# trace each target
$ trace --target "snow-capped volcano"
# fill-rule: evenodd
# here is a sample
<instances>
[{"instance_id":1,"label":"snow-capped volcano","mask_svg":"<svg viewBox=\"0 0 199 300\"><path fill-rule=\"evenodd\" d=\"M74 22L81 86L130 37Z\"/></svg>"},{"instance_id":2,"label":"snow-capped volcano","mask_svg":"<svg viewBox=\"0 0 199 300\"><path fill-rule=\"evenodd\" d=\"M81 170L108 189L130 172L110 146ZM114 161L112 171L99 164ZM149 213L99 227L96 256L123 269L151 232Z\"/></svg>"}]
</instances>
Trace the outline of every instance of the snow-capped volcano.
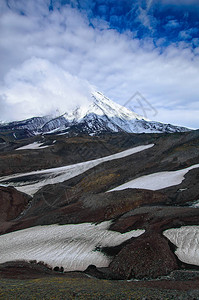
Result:
<instances>
[{"instance_id":1,"label":"snow-capped volcano","mask_svg":"<svg viewBox=\"0 0 199 300\"><path fill-rule=\"evenodd\" d=\"M134 112L114 102L99 92L93 92L92 95L92 101L88 107L79 107L73 112L69 114L66 114L66 118L69 120L74 120L79 121L85 117L87 115L91 114L95 114L99 116L105 116L109 118L114 118L116 117L124 121L129 121L135 119L145 119Z\"/></svg>"},{"instance_id":2,"label":"snow-capped volcano","mask_svg":"<svg viewBox=\"0 0 199 300\"><path fill-rule=\"evenodd\" d=\"M91 133L95 133L105 131L112 131L116 132L120 131L133 132L132 123L136 120L147 120L137 114L105 97L102 93L98 92L93 92L91 97L92 101L88 107L77 107L74 111L70 113L66 113L64 116L70 125L71 126L79 127L78 124L82 127L81 131Z\"/></svg>"},{"instance_id":3,"label":"snow-capped volcano","mask_svg":"<svg viewBox=\"0 0 199 300\"><path fill-rule=\"evenodd\" d=\"M93 92L91 96L91 103L87 106L77 107L71 112L67 112L64 114L55 118L46 117L34 118L23 121L10 123L6 125L0 126L0 130L28 130L30 135L34 135L43 133L64 132L71 135L75 134L75 135L84 133L85 134L94 135L106 132L116 132L139 133L149 133L180 132L187 131L189 129L168 124L164 124L159 122L151 121L120 105L109 99L99 92Z\"/></svg>"},{"instance_id":4,"label":"snow-capped volcano","mask_svg":"<svg viewBox=\"0 0 199 300\"><path fill-rule=\"evenodd\" d=\"M91 134L107 131L119 132L122 131L130 133L152 133L171 132L184 131L188 130L185 128L174 126L169 124L165 124L151 121L120 105L114 102L99 92L93 92L92 95L92 101L88 107L78 107L71 113L64 114L71 127L72 126L77 130Z\"/></svg>"}]
</instances>

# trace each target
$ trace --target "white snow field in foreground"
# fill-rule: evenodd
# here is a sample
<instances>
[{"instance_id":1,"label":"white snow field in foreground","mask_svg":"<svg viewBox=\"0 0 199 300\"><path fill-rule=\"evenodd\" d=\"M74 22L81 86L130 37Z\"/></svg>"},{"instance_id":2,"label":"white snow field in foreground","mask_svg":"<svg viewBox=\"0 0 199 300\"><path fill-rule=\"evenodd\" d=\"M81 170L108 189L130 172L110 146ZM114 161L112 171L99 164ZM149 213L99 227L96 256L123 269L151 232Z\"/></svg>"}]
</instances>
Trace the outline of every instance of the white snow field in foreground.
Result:
<instances>
[{"instance_id":1,"label":"white snow field in foreground","mask_svg":"<svg viewBox=\"0 0 199 300\"><path fill-rule=\"evenodd\" d=\"M64 266L65 271L84 270L92 263L98 267L107 267L112 260L100 252L95 251L96 247L105 247L116 246L133 237L138 237L146 231L144 230L136 230L121 234L121 233L109 230L108 229L112 221L106 221L97 225L90 223L85 223L73 225L57 225L39 226L26 229L10 233L0 236L0 263L16 260L32 260L43 261L52 267L59 266L59 267Z\"/></svg>"},{"instance_id":2,"label":"white snow field in foreground","mask_svg":"<svg viewBox=\"0 0 199 300\"><path fill-rule=\"evenodd\" d=\"M174 229L170 229L163 232L163 235L169 239L172 243L178 247L175 253L180 260L188 264L190 264L199 265L199 226L182 226L184 227Z\"/></svg>"},{"instance_id":3,"label":"white snow field in foreground","mask_svg":"<svg viewBox=\"0 0 199 300\"><path fill-rule=\"evenodd\" d=\"M44 146L43 145L42 147L43 143L35 142L34 143L23 146L16 149L14 150L28 150L43 149L49 147L48 145Z\"/></svg>"},{"instance_id":4,"label":"white snow field in foreground","mask_svg":"<svg viewBox=\"0 0 199 300\"><path fill-rule=\"evenodd\" d=\"M139 177L119 186L108 191L109 192L127 189L128 188L132 188L153 190L153 191L176 185L181 184L184 179L185 174L191 170L195 168L199 168L199 164L197 164L187 168L175 171L169 171L154 173L152 174Z\"/></svg>"},{"instance_id":5,"label":"white snow field in foreground","mask_svg":"<svg viewBox=\"0 0 199 300\"><path fill-rule=\"evenodd\" d=\"M88 170L104 162L110 161L115 159L119 159L145 150L154 146L154 144L150 144L148 145L144 145L135 147L115 154L97 159L80 163L75 164L62 167L54 168L43 170L35 171L27 173L13 175L9 176L1 177L0 182L5 181L10 181L10 185L15 186L18 190L28 194L33 195L42 187L49 184L53 184L63 182L83 173ZM23 176L27 177L24 183L22 178L19 182L12 183L12 179L19 178ZM38 179L31 179L31 176L37 175L42 177Z\"/></svg>"}]
</instances>

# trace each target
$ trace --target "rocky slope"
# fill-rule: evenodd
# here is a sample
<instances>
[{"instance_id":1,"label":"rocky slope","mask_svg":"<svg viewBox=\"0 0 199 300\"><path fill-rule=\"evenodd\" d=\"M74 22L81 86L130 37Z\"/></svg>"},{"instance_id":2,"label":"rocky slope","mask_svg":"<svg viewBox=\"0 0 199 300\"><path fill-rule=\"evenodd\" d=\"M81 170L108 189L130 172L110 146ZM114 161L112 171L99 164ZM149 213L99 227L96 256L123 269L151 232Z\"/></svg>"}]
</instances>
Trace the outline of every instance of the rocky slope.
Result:
<instances>
[{"instance_id":1,"label":"rocky slope","mask_svg":"<svg viewBox=\"0 0 199 300\"><path fill-rule=\"evenodd\" d=\"M10 143L3 143L0 152L1 173L0 184L15 186L16 189L28 191L29 186L37 185L42 182L40 188L30 197L10 187L1 187L0 195L1 217L0 232L2 236L20 230L30 230L33 226L36 231L39 225L47 225L58 224L62 225L81 224L104 224L103 222L111 222L107 232L126 233L139 229L145 231L142 235L130 238L113 246L106 244L103 240L94 246L92 251L96 252L97 257L107 257L105 266L89 267L84 269L86 273L99 278L118 279L149 279L167 275L176 270L183 270L187 274L198 269L197 263L193 265L181 261L175 253L176 247L163 233L169 229L186 226L199 226L199 210L198 206L199 192L199 167L186 172L180 183L171 182L168 187L156 190L133 188L108 192L124 183L143 176L165 171L169 178L171 172L181 170L199 163L199 131L189 131L191 132L168 134L126 134L122 133L106 134L96 137L89 136L68 138L64 135L48 135L44 137L31 137L27 139ZM140 146L142 150L128 154L118 156L114 159L110 159L113 154ZM81 247L90 243L86 234L80 243ZM96 165L96 160L100 157L107 158ZM38 169L50 169L50 171L36 172ZM5 266L0 273L5 274L7 269ZM77 168L83 168L77 173L72 174ZM65 178L66 170L70 170L66 180ZM68 243L74 243L68 236ZM51 265L49 259L43 262ZM34 260L34 255L30 255L30 260ZM88 168L84 169L85 164L90 164ZM68 169L59 169L65 165ZM64 253L69 254L67 248ZM54 245L60 246L54 241ZM56 260L56 254L52 255Z\"/></svg>"}]
</instances>

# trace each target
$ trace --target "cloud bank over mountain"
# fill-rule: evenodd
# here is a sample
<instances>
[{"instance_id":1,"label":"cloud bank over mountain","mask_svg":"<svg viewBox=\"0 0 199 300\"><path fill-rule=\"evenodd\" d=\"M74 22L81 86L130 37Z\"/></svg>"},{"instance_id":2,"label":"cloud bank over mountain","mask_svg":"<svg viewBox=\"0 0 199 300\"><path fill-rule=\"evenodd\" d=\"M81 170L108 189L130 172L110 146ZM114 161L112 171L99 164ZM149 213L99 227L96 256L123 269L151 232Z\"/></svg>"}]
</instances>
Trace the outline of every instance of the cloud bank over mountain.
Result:
<instances>
[{"instance_id":1,"label":"cloud bank over mountain","mask_svg":"<svg viewBox=\"0 0 199 300\"><path fill-rule=\"evenodd\" d=\"M4 121L48 114L57 109L61 113L83 103L87 103L90 93L94 89L100 90L107 96L123 105L137 90L155 107L158 113L155 120L193 127L199 127L198 121L199 105L198 97L199 93L199 63L198 14L199 6L196 1L136 1L132 4L128 1L53 1L27 1L17 0L7 1L3 0L0 4L1 17L0 22L0 54L1 58L0 83L0 120ZM131 104L136 107L136 103Z\"/></svg>"}]
</instances>

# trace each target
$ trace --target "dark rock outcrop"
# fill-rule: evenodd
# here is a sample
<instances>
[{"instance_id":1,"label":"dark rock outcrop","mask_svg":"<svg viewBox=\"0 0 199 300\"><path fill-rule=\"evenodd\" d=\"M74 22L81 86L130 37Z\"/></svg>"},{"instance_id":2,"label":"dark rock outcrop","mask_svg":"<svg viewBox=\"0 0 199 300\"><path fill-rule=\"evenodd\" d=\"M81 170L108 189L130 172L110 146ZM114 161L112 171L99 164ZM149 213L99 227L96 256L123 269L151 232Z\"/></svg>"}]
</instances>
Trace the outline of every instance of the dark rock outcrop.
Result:
<instances>
[{"instance_id":1,"label":"dark rock outcrop","mask_svg":"<svg viewBox=\"0 0 199 300\"><path fill-rule=\"evenodd\" d=\"M110 265L111 271L122 279L129 279L134 278L138 279L147 278L156 278L159 276L168 275L172 270L178 269L178 265L175 257L169 247L167 240L155 233L149 233L141 236L135 239L129 244L125 246L113 260Z\"/></svg>"},{"instance_id":2,"label":"dark rock outcrop","mask_svg":"<svg viewBox=\"0 0 199 300\"><path fill-rule=\"evenodd\" d=\"M15 188L11 187L6 187L0 186L0 224L6 221L9 221L14 219L21 214L26 207L31 197L27 195L16 190Z\"/></svg>"}]
</instances>

